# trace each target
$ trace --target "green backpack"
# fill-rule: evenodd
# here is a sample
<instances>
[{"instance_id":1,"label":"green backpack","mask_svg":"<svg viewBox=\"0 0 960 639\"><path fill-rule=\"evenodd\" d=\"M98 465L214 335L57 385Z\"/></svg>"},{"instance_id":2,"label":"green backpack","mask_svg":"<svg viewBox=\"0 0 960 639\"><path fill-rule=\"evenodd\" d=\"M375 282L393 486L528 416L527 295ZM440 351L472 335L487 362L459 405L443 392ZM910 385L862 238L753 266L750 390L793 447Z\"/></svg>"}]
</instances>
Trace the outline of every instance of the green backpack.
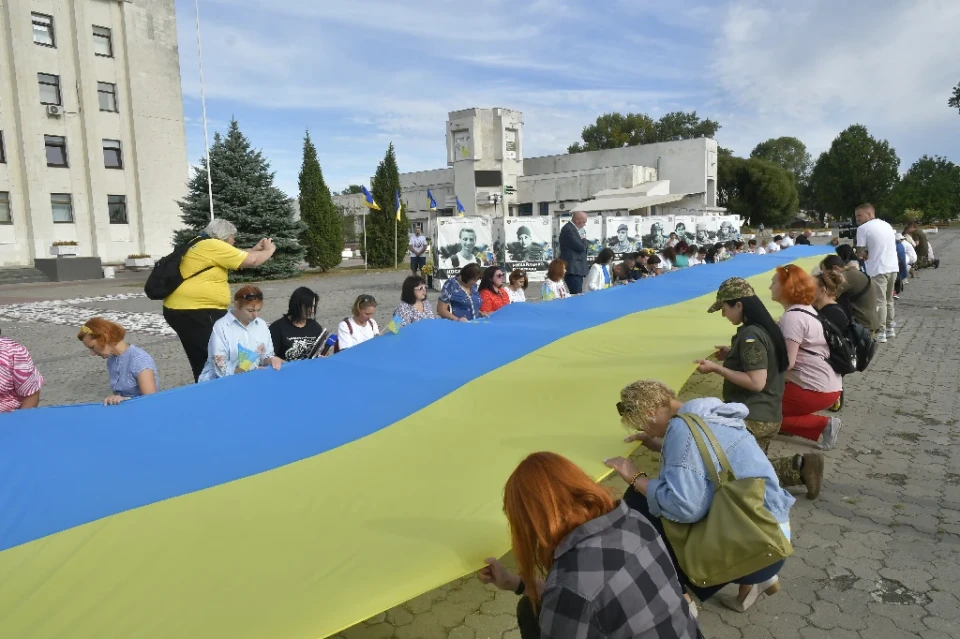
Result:
<instances>
[{"instance_id":1,"label":"green backpack","mask_svg":"<svg viewBox=\"0 0 960 639\"><path fill-rule=\"evenodd\" d=\"M737 479L731 469L728 459L708 426L698 415L679 414L690 429L715 490L709 512L701 520L694 523L677 523L661 517L664 530L682 569L693 585L707 587L731 582L767 567L791 555L793 548L776 520L764 504L765 482L763 478ZM721 468L719 474L700 431L705 434L718 459Z\"/></svg>"}]
</instances>

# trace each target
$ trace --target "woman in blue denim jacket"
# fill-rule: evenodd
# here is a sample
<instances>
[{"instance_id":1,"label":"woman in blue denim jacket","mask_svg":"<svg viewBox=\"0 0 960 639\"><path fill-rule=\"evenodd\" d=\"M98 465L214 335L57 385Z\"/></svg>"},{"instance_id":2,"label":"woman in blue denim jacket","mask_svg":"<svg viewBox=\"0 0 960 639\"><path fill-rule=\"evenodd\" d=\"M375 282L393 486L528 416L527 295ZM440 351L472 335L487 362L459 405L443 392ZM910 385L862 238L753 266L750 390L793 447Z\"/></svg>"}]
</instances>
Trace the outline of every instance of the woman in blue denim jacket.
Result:
<instances>
[{"instance_id":1,"label":"woman in blue denim jacket","mask_svg":"<svg viewBox=\"0 0 960 639\"><path fill-rule=\"evenodd\" d=\"M785 536L790 539L789 513L795 498L780 487L775 471L744 423L749 409L738 403L727 404L716 398L694 399L682 405L669 387L657 381L638 381L623 389L618 407L624 425L640 433L627 437L627 441L641 441L647 448L662 454L658 478L648 478L627 459L620 457L606 460L606 464L617 471L630 485L624 498L628 505L644 514L661 533L674 561L682 584L703 602L718 592L727 584L703 588L691 584L681 570L660 522L660 517L679 523L694 523L706 516L712 503L714 487L689 428L677 415L683 412L700 416L710 428L726 455L736 478L763 478L765 482L764 505L780 524ZM738 597L720 598L725 605L741 612L749 608L762 593L773 594L779 590L778 573L784 564L782 560L766 568L732 581L740 586ZM711 450L714 461L719 471L719 463Z\"/></svg>"}]
</instances>

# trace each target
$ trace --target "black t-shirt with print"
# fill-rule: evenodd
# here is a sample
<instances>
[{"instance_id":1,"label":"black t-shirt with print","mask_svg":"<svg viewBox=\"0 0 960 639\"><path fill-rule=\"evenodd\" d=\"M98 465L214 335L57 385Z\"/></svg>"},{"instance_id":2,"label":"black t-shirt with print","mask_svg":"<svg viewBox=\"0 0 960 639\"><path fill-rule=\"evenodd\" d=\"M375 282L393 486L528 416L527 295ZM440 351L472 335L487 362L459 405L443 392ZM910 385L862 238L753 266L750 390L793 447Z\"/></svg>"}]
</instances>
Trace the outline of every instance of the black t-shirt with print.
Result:
<instances>
[{"instance_id":1,"label":"black t-shirt with print","mask_svg":"<svg viewBox=\"0 0 960 639\"><path fill-rule=\"evenodd\" d=\"M272 338L275 355L286 361L293 361L307 358L323 331L323 327L319 323L312 319L307 320L306 325L301 328L294 325L286 315L271 324L269 328Z\"/></svg>"}]
</instances>

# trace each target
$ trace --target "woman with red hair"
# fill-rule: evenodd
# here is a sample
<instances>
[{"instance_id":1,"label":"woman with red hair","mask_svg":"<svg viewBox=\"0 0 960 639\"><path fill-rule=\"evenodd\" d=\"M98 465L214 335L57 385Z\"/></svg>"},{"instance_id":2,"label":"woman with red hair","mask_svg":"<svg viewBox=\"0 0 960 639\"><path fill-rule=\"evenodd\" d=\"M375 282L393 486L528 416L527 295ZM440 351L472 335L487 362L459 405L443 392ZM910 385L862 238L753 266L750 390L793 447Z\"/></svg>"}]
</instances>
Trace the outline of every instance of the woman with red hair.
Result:
<instances>
[{"instance_id":1,"label":"woman with red hair","mask_svg":"<svg viewBox=\"0 0 960 639\"><path fill-rule=\"evenodd\" d=\"M782 305L785 311L778 322L787 345L788 368L782 406L783 418L780 432L816 441L823 439L818 448L827 450L835 446L841 425L840 419L814 414L835 405L842 391L842 378L829 364L830 352L820 318L813 304L817 291L816 280L801 268L794 265L785 265L777 269L772 279L771 290L772 299Z\"/></svg>"},{"instance_id":2,"label":"woman with red hair","mask_svg":"<svg viewBox=\"0 0 960 639\"><path fill-rule=\"evenodd\" d=\"M490 558L480 574L481 581L525 595L517 607L521 638L619 637L695 639L702 636L681 589L677 573L659 533L649 521L622 502L616 502L608 490L600 486L571 461L555 453L541 452L528 456L508 479L504 492L504 510L510 527L513 550L520 575L509 573L496 559Z\"/></svg>"},{"instance_id":3,"label":"woman with red hair","mask_svg":"<svg viewBox=\"0 0 960 639\"><path fill-rule=\"evenodd\" d=\"M125 341L125 328L113 322L99 317L94 317L81 326L77 337L91 353L106 360L109 380L113 393L103 401L103 405L115 405L132 398L157 393L159 385L159 376L154 359L144 350Z\"/></svg>"}]
</instances>

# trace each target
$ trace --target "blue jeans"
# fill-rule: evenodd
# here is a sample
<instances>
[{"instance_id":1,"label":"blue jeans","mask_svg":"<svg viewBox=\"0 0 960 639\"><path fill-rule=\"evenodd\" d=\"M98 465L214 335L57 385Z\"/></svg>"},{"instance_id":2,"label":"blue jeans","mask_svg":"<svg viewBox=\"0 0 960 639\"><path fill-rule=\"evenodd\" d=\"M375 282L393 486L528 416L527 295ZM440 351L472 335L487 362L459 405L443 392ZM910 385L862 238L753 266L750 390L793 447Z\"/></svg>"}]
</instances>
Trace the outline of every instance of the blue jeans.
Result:
<instances>
[{"instance_id":1,"label":"blue jeans","mask_svg":"<svg viewBox=\"0 0 960 639\"><path fill-rule=\"evenodd\" d=\"M647 498L632 488L628 488L623 497L628 506L640 513L656 528L662 538L676 569L681 586L696 597L702 602L707 600L727 585L726 583L708 587L699 587L691 584L689 580L681 568L672 548L669 540L665 534L661 520L650 513ZM744 585L751 585L761 583L778 574L786 561L780 560L772 565L729 583Z\"/></svg>"},{"instance_id":2,"label":"blue jeans","mask_svg":"<svg viewBox=\"0 0 960 639\"><path fill-rule=\"evenodd\" d=\"M580 295L583 291L583 284L584 276L580 275L572 275L568 273L564 277L568 290L571 295Z\"/></svg>"}]
</instances>

